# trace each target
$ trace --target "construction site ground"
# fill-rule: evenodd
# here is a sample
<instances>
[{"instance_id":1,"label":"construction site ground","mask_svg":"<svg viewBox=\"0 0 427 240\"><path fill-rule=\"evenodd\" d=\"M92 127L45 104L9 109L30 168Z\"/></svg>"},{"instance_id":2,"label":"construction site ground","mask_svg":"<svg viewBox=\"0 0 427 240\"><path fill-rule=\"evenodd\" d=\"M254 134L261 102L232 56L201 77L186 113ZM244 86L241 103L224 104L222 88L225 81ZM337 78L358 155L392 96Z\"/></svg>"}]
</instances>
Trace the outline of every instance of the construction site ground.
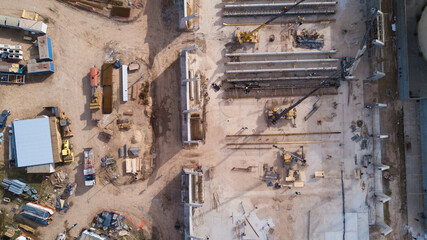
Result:
<instances>
[{"instance_id":1,"label":"construction site ground","mask_svg":"<svg viewBox=\"0 0 427 240\"><path fill-rule=\"evenodd\" d=\"M172 0L146 1L141 16L131 23L122 23L75 8L58 1L0 0L0 15L20 16L22 9L33 9L49 19L48 36L52 38L56 72L52 76L31 78L24 86L0 85L0 108L12 111L9 120L30 118L38 115L44 106L59 106L71 119L74 136L71 140L74 146L76 161L69 165L61 166L78 185L76 193L72 198L73 205L67 213L55 215L51 225L37 227L43 239L53 239L64 230L64 223L79 225L68 233L76 238L83 227L88 227L94 216L104 210L115 210L131 218L136 226L141 226L149 239L181 239L183 232L174 228L176 220L182 221L183 207L181 203L181 166L199 163L205 171L213 167L214 174L205 178L205 204L194 213L194 235L211 239L237 239L236 231L245 232L248 240L258 238L250 226L235 227L247 217L260 234L259 239L302 239L329 239L324 236L342 236L344 224L343 209L343 190L345 194L345 213L357 213L358 229L348 223L355 223L354 215L348 215L346 234L358 233L359 239L368 239L368 224L379 215L372 209L374 180L372 174L363 170L362 180L354 180L354 168L361 168L361 156L372 153L372 141L367 151L360 151L360 145L351 140L352 134L350 126L358 120L363 120L370 134L380 134L374 131L375 119L379 119L379 113L363 108L375 100L387 99L384 92L375 89L376 85L367 85L362 81L370 74L369 59L364 55L355 74L358 82L342 82L337 95L320 96L320 108L307 122L302 119L311 109L317 96L312 96L297 107L296 129L285 121L274 127L268 127L264 113L268 98L224 99L222 90L216 92L208 86L209 102L206 107L206 141L198 147L182 149L179 103L179 54L181 49L197 43L198 69L206 76L209 86L224 79L225 49L238 27L223 25L221 0L200 1L198 29L195 33L177 31L177 10ZM129 75L129 85L146 81L151 83L152 107L139 106L133 101L122 104L118 69L115 73L113 114L104 117L102 124L114 123L117 115L130 108L134 110L133 125L130 131L120 132L115 126L113 138L108 142L90 117L89 68L115 59L117 57L125 63L138 60L142 70ZM338 2L335 20L328 24L302 24L303 28L318 29L325 37L325 50L338 49L337 57L354 56L365 32L366 6L364 1L346 1ZM305 187L301 188L283 188L276 190L260 180L259 173L264 163L281 168L282 164L277 149L271 148L273 143L290 151L295 151L303 144L307 162ZM146 180L133 182L132 176L125 176L121 159L115 175L120 177L113 185L100 166L100 158L108 154L118 157L118 148L126 144L141 146L145 163L154 162L154 171ZM294 51L284 25L271 25L260 31L261 41L257 49L246 49L247 52ZM389 185L392 199L385 215L386 223L396 229L390 237L371 236L371 239L403 239L404 216L400 210L401 177ZM97 164L97 185L91 188L84 187L82 169L83 149L87 147L94 147ZM36 54L35 48L22 40L22 33L16 30L0 29L0 43L23 45L24 54ZM398 106L382 110L381 131L393 136L397 133L393 120L398 120ZM301 136L267 136L225 137L237 134L266 134L309 133ZM389 144L386 155L395 171L399 172L399 165ZM325 171L325 179L313 179L314 171ZM287 105L299 97L274 99ZM284 42L268 43L268 37L273 34ZM252 172L230 171L234 168L246 168L253 165ZM8 155L2 144L0 157L5 160ZM393 84L387 82L378 87L395 89ZM339 132L339 134L308 134L316 132ZM258 143L253 145L230 145L230 143ZM247 30L257 26L245 26L238 28ZM262 22L266 18L258 18L253 22ZM390 114L392 122L383 119ZM380 81L393 81L387 78ZM252 149L233 149L237 147Z\"/></svg>"}]
</instances>

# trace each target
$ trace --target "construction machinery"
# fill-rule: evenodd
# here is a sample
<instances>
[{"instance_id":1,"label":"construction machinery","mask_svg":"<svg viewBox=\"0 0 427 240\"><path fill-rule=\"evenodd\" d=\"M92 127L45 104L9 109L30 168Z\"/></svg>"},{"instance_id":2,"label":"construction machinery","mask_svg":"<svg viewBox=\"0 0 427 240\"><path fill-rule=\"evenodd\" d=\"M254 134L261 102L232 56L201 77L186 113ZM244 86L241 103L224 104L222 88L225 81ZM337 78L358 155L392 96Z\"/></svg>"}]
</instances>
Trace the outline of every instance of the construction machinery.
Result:
<instances>
[{"instance_id":1,"label":"construction machinery","mask_svg":"<svg viewBox=\"0 0 427 240\"><path fill-rule=\"evenodd\" d=\"M132 124L130 120L128 119L119 119L118 118L117 123L119 130L129 130L131 128L131 124Z\"/></svg>"},{"instance_id":2,"label":"construction machinery","mask_svg":"<svg viewBox=\"0 0 427 240\"><path fill-rule=\"evenodd\" d=\"M273 147L278 149L282 152L283 160L283 166L285 166L285 164L289 164L293 162L296 162L303 166L306 164L305 155L303 150L303 146L299 146L301 147L296 151L294 152L290 152L281 147L276 146L278 145L273 145Z\"/></svg>"},{"instance_id":3,"label":"construction machinery","mask_svg":"<svg viewBox=\"0 0 427 240\"><path fill-rule=\"evenodd\" d=\"M251 31L242 31L237 33L236 35L236 39L239 44L246 43L259 43L259 30L270 24L272 22L278 18L284 15L289 11L300 4L301 3L305 1L306 0L300 0L300 1L288 8L286 6L284 9L280 14L278 14L259 26L253 30Z\"/></svg>"},{"instance_id":4,"label":"construction machinery","mask_svg":"<svg viewBox=\"0 0 427 240\"><path fill-rule=\"evenodd\" d=\"M319 84L319 85L306 95L293 104L287 108L279 107L273 107L267 111L267 117L268 123L272 123L273 125L277 124L278 120L283 119L294 120L294 123L297 116L295 107L297 106L307 98L320 89L324 87L329 85L329 83L325 80Z\"/></svg>"},{"instance_id":5,"label":"construction machinery","mask_svg":"<svg viewBox=\"0 0 427 240\"><path fill-rule=\"evenodd\" d=\"M61 158L62 156L62 162L68 163L69 162L73 162L74 160L74 155L72 150L72 146L69 141L70 140L65 140L62 145Z\"/></svg>"},{"instance_id":6,"label":"construction machinery","mask_svg":"<svg viewBox=\"0 0 427 240\"><path fill-rule=\"evenodd\" d=\"M94 67L90 68L90 76L91 96L90 108L92 115L92 120L97 121L101 120L102 116L101 107L103 106L101 105L102 99L102 94L101 89L97 86L99 86L98 82L98 78L99 72L98 74L98 69L94 66Z\"/></svg>"},{"instance_id":7,"label":"construction machinery","mask_svg":"<svg viewBox=\"0 0 427 240\"><path fill-rule=\"evenodd\" d=\"M59 126L60 124L62 138L66 138L74 136L73 135L71 128L71 120L65 114L65 112L61 112L59 122Z\"/></svg>"}]
</instances>

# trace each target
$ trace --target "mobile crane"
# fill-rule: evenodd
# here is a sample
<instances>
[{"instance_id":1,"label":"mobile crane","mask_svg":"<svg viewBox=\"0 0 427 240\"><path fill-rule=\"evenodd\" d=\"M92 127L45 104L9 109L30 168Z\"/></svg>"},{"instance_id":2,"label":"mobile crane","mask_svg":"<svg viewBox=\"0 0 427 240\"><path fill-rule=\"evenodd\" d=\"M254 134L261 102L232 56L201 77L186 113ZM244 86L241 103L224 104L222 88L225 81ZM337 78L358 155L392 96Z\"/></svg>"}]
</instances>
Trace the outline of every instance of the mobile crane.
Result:
<instances>
[{"instance_id":1,"label":"mobile crane","mask_svg":"<svg viewBox=\"0 0 427 240\"><path fill-rule=\"evenodd\" d=\"M286 108L279 107L275 107L269 110L267 113L268 122L273 124L273 125L277 124L277 121L283 118L291 120L295 120L297 115L296 116L296 111L295 107L305 100L307 98L320 89L324 87L329 85L329 83L325 80L320 83L320 85L313 89L313 90L293 104L290 107Z\"/></svg>"},{"instance_id":2,"label":"mobile crane","mask_svg":"<svg viewBox=\"0 0 427 240\"><path fill-rule=\"evenodd\" d=\"M301 3L305 1L306 0L300 0L300 1L293 5L288 8L286 6L283 11L270 19L264 23L253 30L251 31L242 31L237 33L236 35L236 39L239 44L246 43L259 43L259 30L268 25L279 17L284 15L289 11L300 4Z\"/></svg>"}]
</instances>

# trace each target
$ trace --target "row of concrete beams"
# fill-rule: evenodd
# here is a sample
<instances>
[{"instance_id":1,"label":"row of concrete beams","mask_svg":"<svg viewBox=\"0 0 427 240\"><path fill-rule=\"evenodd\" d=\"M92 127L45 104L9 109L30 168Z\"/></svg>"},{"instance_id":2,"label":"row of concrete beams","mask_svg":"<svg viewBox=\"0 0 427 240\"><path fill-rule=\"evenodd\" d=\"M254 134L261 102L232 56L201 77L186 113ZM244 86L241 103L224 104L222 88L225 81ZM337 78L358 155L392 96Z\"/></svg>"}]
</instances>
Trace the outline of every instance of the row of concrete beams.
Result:
<instances>
[{"instance_id":1,"label":"row of concrete beams","mask_svg":"<svg viewBox=\"0 0 427 240\"><path fill-rule=\"evenodd\" d=\"M296 80L316 80L333 79L337 79L337 77L325 76L303 76L301 77L287 77L267 78L249 78L235 79L229 78L225 81L230 82L241 82L260 81L277 81Z\"/></svg>"},{"instance_id":2,"label":"row of concrete beams","mask_svg":"<svg viewBox=\"0 0 427 240\"><path fill-rule=\"evenodd\" d=\"M200 109L190 109L190 96L189 90L190 92L189 82L196 81L201 81L197 78L189 78L188 54L188 51L196 50L198 47L194 45L187 48L182 49L180 62L181 72L181 98L182 124L182 136L184 145L191 144L197 144L200 142L197 140L192 140L191 137L190 114L193 112L198 112Z\"/></svg>"},{"instance_id":3,"label":"row of concrete beams","mask_svg":"<svg viewBox=\"0 0 427 240\"><path fill-rule=\"evenodd\" d=\"M282 72L299 72L318 71L335 71L339 68L335 67L316 67L312 68L293 68L273 69L259 69L239 70L226 70L225 73L228 74L250 73L263 73Z\"/></svg>"},{"instance_id":4,"label":"row of concrete beams","mask_svg":"<svg viewBox=\"0 0 427 240\"><path fill-rule=\"evenodd\" d=\"M268 52L248 53L226 53L225 56L228 57L243 57L262 56L285 56L304 55L313 55L330 54L334 54L338 51L334 50L329 50L327 51L310 51L290 52Z\"/></svg>"},{"instance_id":5,"label":"row of concrete beams","mask_svg":"<svg viewBox=\"0 0 427 240\"><path fill-rule=\"evenodd\" d=\"M275 10L265 11L250 11L246 10L242 11L232 11L228 10L230 11L224 11L223 16L224 17L244 17L265 16L270 16L280 14L281 12L280 10L274 11ZM287 15L319 15L323 14L325 15L330 14L334 14L336 10L300 10L296 11L291 11L287 12Z\"/></svg>"},{"instance_id":6,"label":"row of concrete beams","mask_svg":"<svg viewBox=\"0 0 427 240\"><path fill-rule=\"evenodd\" d=\"M188 203L184 203L184 215L185 213L188 220L188 233L186 228L185 230L185 237L184 235L185 240L192 240L190 239L197 240L201 240L204 239L193 235L193 226L192 219L193 211L193 207L198 208L202 206L202 204L194 204L193 202L193 198L192 194L193 194L192 188L193 184L192 179L192 175L196 175L200 176L204 175L201 173L197 173L190 171L184 169L184 173L188 178L188 182L187 180L188 186L187 185L188 197Z\"/></svg>"},{"instance_id":7,"label":"row of concrete beams","mask_svg":"<svg viewBox=\"0 0 427 240\"><path fill-rule=\"evenodd\" d=\"M269 7L281 7L279 8L289 7L295 5L295 3L272 3L268 4L228 4L224 6L224 9L243 8L250 8ZM334 6L338 3L336 1L334 2L306 2L300 3L299 7L300 6Z\"/></svg>"},{"instance_id":8,"label":"row of concrete beams","mask_svg":"<svg viewBox=\"0 0 427 240\"><path fill-rule=\"evenodd\" d=\"M298 63L311 63L330 62L337 62L340 60L336 59L303 59L299 60L279 60L259 61L253 61L233 62L227 62L226 65L248 65L267 64L279 64Z\"/></svg>"}]
</instances>

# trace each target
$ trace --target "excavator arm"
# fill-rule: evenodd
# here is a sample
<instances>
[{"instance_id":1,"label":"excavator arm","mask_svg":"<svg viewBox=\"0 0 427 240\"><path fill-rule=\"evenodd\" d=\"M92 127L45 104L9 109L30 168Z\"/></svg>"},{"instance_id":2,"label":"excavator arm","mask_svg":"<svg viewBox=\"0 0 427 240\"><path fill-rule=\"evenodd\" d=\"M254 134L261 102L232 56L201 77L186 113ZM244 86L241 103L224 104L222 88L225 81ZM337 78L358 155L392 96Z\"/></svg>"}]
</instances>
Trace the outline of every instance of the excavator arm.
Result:
<instances>
[{"instance_id":1,"label":"excavator arm","mask_svg":"<svg viewBox=\"0 0 427 240\"><path fill-rule=\"evenodd\" d=\"M293 104L292 105L281 112L272 116L271 120L273 124L276 124L279 119L280 119L297 106L307 98L320 89L330 84L325 80L321 82L320 85L313 89L313 90Z\"/></svg>"},{"instance_id":2,"label":"excavator arm","mask_svg":"<svg viewBox=\"0 0 427 240\"><path fill-rule=\"evenodd\" d=\"M251 31L246 31L238 32L236 36L238 42L241 43L257 43L258 41L257 37L255 36L258 31L264 27L268 25L275 20L281 16L285 15L286 13L292 9L297 6L301 3L305 1L306 0L300 0L300 1L288 8L284 7L286 8L280 13L276 15L270 19L253 30Z\"/></svg>"}]
</instances>

